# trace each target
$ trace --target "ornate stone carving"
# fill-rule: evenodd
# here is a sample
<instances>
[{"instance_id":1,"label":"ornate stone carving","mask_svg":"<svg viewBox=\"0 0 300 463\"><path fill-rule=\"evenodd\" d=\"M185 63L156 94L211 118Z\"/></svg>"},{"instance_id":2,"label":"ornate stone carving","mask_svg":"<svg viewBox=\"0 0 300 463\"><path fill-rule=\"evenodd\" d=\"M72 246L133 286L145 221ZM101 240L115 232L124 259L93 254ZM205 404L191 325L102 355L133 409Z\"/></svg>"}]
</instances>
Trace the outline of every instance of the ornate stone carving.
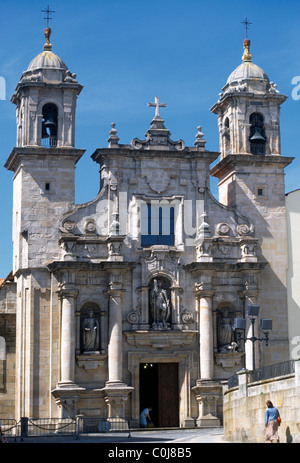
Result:
<instances>
[{"instance_id":1,"label":"ornate stone carving","mask_svg":"<svg viewBox=\"0 0 300 463\"><path fill-rule=\"evenodd\" d=\"M223 222L221 223L219 223L216 227L216 233L221 236L228 236L230 232L230 227L227 223Z\"/></svg>"},{"instance_id":2,"label":"ornate stone carving","mask_svg":"<svg viewBox=\"0 0 300 463\"><path fill-rule=\"evenodd\" d=\"M138 312L135 312L134 311L130 312L127 316L127 319L129 323L134 324L138 324L139 322L140 316Z\"/></svg>"},{"instance_id":3,"label":"ornate stone carving","mask_svg":"<svg viewBox=\"0 0 300 463\"><path fill-rule=\"evenodd\" d=\"M236 229L238 234L241 236L249 235L253 233L254 229L253 225L251 224L250 226L246 224L239 224L241 225L237 225Z\"/></svg>"},{"instance_id":4,"label":"ornate stone carving","mask_svg":"<svg viewBox=\"0 0 300 463\"><path fill-rule=\"evenodd\" d=\"M158 193L160 193L164 192L167 188L170 182L170 178L168 174L165 171L161 170L156 170L151 172L151 174L147 174L147 182L152 191L154 191Z\"/></svg>"},{"instance_id":5,"label":"ornate stone carving","mask_svg":"<svg viewBox=\"0 0 300 463\"><path fill-rule=\"evenodd\" d=\"M63 223L63 227L64 231L68 232L69 233L73 233L75 229L76 224L74 223L76 222L68 220Z\"/></svg>"},{"instance_id":6,"label":"ornate stone carving","mask_svg":"<svg viewBox=\"0 0 300 463\"><path fill-rule=\"evenodd\" d=\"M84 225L84 229L86 233L95 233L96 231L96 224L94 219L90 218L86 220Z\"/></svg>"},{"instance_id":7,"label":"ornate stone carving","mask_svg":"<svg viewBox=\"0 0 300 463\"><path fill-rule=\"evenodd\" d=\"M226 353L216 353L215 356L216 365L221 366L222 366L225 371L228 372L235 370L236 370L237 366L242 365L242 358L245 354L241 352L237 352L234 350L231 351Z\"/></svg>"},{"instance_id":8,"label":"ornate stone carving","mask_svg":"<svg viewBox=\"0 0 300 463\"><path fill-rule=\"evenodd\" d=\"M190 312L186 309L184 309L181 315L182 322L185 324L192 323L194 322L193 316L191 312Z\"/></svg>"},{"instance_id":9,"label":"ornate stone carving","mask_svg":"<svg viewBox=\"0 0 300 463\"><path fill-rule=\"evenodd\" d=\"M178 258L170 257L168 247L161 246L151 252L151 256L147 259L142 259L142 268L143 284L147 285L153 276L160 274L163 275L167 275L174 282L178 282L178 269L180 262Z\"/></svg>"}]
</instances>

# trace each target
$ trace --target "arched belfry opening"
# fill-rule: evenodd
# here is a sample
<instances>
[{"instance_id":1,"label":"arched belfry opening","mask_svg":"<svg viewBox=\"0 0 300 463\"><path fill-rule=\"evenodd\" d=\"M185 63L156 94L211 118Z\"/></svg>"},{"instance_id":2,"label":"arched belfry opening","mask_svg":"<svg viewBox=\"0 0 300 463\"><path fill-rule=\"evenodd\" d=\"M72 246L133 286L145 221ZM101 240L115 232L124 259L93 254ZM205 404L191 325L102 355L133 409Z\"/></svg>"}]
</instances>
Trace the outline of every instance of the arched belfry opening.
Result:
<instances>
[{"instance_id":1,"label":"arched belfry opening","mask_svg":"<svg viewBox=\"0 0 300 463\"><path fill-rule=\"evenodd\" d=\"M258 113L253 113L250 117L250 139L249 137L250 145L250 150L252 154L257 155L265 155L265 149L266 141L264 125L264 118L262 114Z\"/></svg>"},{"instance_id":2,"label":"arched belfry opening","mask_svg":"<svg viewBox=\"0 0 300 463\"><path fill-rule=\"evenodd\" d=\"M49 104L44 105L42 112L42 146L48 148L57 147L58 118L58 111L56 105L52 103L47 103Z\"/></svg>"}]
</instances>

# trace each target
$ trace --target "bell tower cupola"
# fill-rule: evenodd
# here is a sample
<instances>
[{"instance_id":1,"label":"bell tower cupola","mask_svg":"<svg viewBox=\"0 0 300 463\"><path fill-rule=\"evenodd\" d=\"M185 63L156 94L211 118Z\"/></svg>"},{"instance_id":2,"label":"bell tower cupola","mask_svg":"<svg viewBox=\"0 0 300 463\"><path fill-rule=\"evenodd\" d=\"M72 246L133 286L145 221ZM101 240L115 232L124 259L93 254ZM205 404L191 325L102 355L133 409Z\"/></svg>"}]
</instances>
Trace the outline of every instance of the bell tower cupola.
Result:
<instances>
[{"instance_id":1,"label":"bell tower cupola","mask_svg":"<svg viewBox=\"0 0 300 463\"><path fill-rule=\"evenodd\" d=\"M244 51L241 64L231 73L219 96L219 101L211 108L212 112L218 115L220 142L221 159L230 154L267 155L281 155L280 136L280 106L288 98L277 91L277 85L270 81L267 75L260 67L253 63L250 51L250 41L247 37L243 42Z\"/></svg>"},{"instance_id":2,"label":"bell tower cupola","mask_svg":"<svg viewBox=\"0 0 300 463\"><path fill-rule=\"evenodd\" d=\"M75 166L85 151L75 148L75 117L77 98L83 88L62 60L52 52L52 46L50 42L51 30L48 25L44 31L46 40L43 51L32 60L28 68L22 75L11 100L16 106L17 132L17 143L4 165L8 170L14 172L13 183L13 225L14 273L22 269L44 266L46 260L58 258L57 244L59 237L59 223L61 215L75 204Z\"/></svg>"},{"instance_id":3,"label":"bell tower cupola","mask_svg":"<svg viewBox=\"0 0 300 463\"><path fill-rule=\"evenodd\" d=\"M22 75L11 100L17 107L17 147L41 146L46 148L61 147L75 147L75 115L77 98L83 88L76 79L76 75L71 73L64 61L52 51L52 46L50 42L51 29L47 26L44 32L46 40L43 51L32 60L28 68Z\"/></svg>"}]
</instances>

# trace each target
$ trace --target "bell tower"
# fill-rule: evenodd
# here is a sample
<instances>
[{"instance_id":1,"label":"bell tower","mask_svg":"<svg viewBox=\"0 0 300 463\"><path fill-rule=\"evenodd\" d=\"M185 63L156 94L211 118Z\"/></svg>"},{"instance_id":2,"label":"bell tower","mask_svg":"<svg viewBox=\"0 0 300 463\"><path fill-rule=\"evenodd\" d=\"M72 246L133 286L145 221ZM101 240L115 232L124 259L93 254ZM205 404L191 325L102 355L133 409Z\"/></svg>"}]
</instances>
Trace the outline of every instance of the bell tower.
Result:
<instances>
[{"instance_id":1,"label":"bell tower","mask_svg":"<svg viewBox=\"0 0 300 463\"><path fill-rule=\"evenodd\" d=\"M241 64L232 72L223 88L218 102L212 107L211 111L218 115L220 142L221 159L230 154L267 155L281 155L280 136L280 105L286 101L287 97L279 93L277 86L274 82L270 82L268 77L262 69L252 62L252 56L250 52L250 39L245 39L243 43L244 51Z\"/></svg>"},{"instance_id":2,"label":"bell tower","mask_svg":"<svg viewBox=\"0 0 300 463\"><path fill-rule=\"evenodd\" d=\"M75 119L77 98L83 88L78 82L75 74L71 73L60 57L53 53L50 41L51 29L47 26L44 32L46 41L42 52L32 60L28 68L22 75L11 101L16 105L17 121L17 145L12 151L4 167L14 172L13 227L14 261L14 271L29 267L41 266L59 255L56 221L75 201L75 166L84 152L75 148Z\"/></svg>"},{"instance_id":3,"label":"bell tower","mask_svg":"<svg viewBox=\"0 0 300 463\"><path fill-rule=\"evenodd\" d=\"M12 98L12 102L17 106L17 147L33 146L52 147L75 147L75 116L77 96L81 93L82 87L76 79L76 75L71 73L64 62L52 51L52 46L50 42L51 30L48 26L44 31L46 40L43 52L33 59L28 68L22 75L21 79Z\"/></svg>"},{"instance_id":4,"label":"bell tower","mask_svg":"<svg viewBox=\"0 0 300 463\"><path fill-rule=\"evenodd\" d=\"M281 156L280 129L280 107L288 97L279 93L275 84L271 82L265 72L253 62L250 52L250 42L248 38L243 42L244 52L241 63L230 75L219 96L219 100L210 110L218 116L221 155L219 163L212 168L211 175L219 178L219 199L221 203L236 209L247 217L254 225L254 232L257 239L257 255L260 261L267 263L261 275L261 282L252 287L245 276L245 299L251 293L251 302L261 306L265 318L272 318L277 338L281 340L275 348L288 357L288 337L285 327L287 323L287 298L286 289L287 245L285 199L284 168L292 162L293 158Z\"/></svg>"}]
</instances>

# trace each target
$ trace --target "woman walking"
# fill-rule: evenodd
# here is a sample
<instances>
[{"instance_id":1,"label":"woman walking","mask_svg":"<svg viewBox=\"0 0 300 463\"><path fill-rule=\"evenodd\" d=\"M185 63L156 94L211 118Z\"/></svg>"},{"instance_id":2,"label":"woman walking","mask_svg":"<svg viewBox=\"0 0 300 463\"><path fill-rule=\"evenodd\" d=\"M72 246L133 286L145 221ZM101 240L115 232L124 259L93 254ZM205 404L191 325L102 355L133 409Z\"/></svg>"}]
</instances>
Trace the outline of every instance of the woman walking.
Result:
<instances>
[{"instance_id":1,"label":"woman walking","mask_svg":"<svg viewBox=\"0 0 300 463\"><path fill-rule=\"evenodd\" d=\"M266 437L266 441L270 441L271 443L275 440L278 444L279 443L279 439L278 430L279 424L278 417L280 420L280 415L278 410L269 399L266 403L267 407L265 411L265 415Z\"/></svg>"}]
</instances>

